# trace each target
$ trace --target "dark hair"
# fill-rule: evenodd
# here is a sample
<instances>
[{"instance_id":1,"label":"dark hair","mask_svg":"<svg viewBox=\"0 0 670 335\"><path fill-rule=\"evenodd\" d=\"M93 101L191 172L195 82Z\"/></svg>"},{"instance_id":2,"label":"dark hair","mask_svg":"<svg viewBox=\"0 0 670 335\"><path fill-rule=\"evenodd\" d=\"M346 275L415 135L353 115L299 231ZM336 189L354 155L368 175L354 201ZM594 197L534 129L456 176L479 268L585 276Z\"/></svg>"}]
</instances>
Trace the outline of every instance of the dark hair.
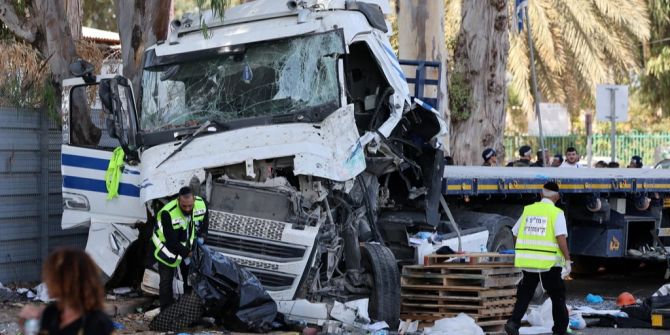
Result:
<instances>
[{"instance_id":1,"label":"dark hair","mask_svg":"<svg viewBox=\"0 0 670 335\"><path fill-rule=\"evenodd\" d=\"M553 182L548 182L543 185L543 188L549 191L558 192L559 192L559 187L557 183Z\"/></svg>"},{"instance_id":2,"label":"dark hair","mask_svg":"<svg viewBox=\"0 0 670 335\"><path fill-rule=\"evenodd\" d=\"M454 165L454 161L452 157L451 156L447 156L443 159L445 159L445 165L449 166Z\"/></svg>"},{"instance_id":3,"label":"dark hair","mask_svg":"<svg viewBox=\"0 0 670 335\"><path fill-rule=\"evenodd\" d=\"M619 168L620 166L621 165L617 162L613 161L608 164L609 169L610 168Z\"/></svg>"},{"instance_id":4,"label":"dark hair","mask_svg":"<svg viewBox=\"0 0 670 335\"><path fill-rule=\"evenodd\" d=\"M67 307L86 313L96 310L103 310L104 291L99 270L91 258L82 250L71 248L61 248L52 252L44 263L43 270L43 278L48 290L50 296L58 300L58 308L61 310Z\"/></svg>"},{"instance_id":5,"label":"dark hair","mask_svg":"<svg viewBox=\"0 0 670 335\"><path fill-rule=\"evenodd\" d=\"M527 145L524 145L519 148L519 155L520 157L524 157L528 155L532 152L532 148L531 147Z\"/></svg>"},{"instance_id":6,"label":"dark hair","mask_svg":"<svg viewBox=\"0 0 670 335\"><path fill-rule=\"evenodd\" d=\"M185 197L193 195L192 189L190 187L186 186L183 186L179 191L178 195L181 197Z\"/></svg>"},{"instance_id":7,"label":"dark hair","mask_svg":"<svg viewBox=\"0 0 670 335\"><path fill-rule=\"evenodd\" d=\"M566 149L566 153L573 152L577 153L576 152L578 151L573 147L569 147Z\"/></svg>"},{"instance_id":8,"label":"dark hair","mask_svg":"<svg viewBox=\"0 0 670 335\"><path fill-rule=\"evenodd\" d=\"M554 155L554 158L558 159L561 163L564 161L563 156L561 154L558 154Z\"/></svg>"}]
</instances>

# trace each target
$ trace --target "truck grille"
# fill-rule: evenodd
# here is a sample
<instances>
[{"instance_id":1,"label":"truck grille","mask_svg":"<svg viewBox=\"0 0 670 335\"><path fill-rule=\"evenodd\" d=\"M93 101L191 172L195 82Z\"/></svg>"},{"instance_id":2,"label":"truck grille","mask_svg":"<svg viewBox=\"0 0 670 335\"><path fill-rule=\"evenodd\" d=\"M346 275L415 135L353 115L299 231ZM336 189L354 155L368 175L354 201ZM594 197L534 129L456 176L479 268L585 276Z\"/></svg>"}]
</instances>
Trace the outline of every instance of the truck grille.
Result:
<instances>
[{"instance_id":1,"label":"truck grille","mask_svg":"<svg viewBox=\"0 0 670 335\"><path fill-rule=\"evenodd\" d=\"M209 210L209 229L227 233L278 241L281 241L286 224L282 222L246 216L214 210Z\"/></svg>"},{"instance_id":2,"label":"truck grille","mask_svg":"<svg viewBox=\"0 0 670 335\"><path fill-rule=\"evenodd\" d=\"M268 272L251 268L245 268L256 276L264 287L265 288L271 291L277 291L289 289L293 284L295 280L295 276L282 274L274 272Z\"/></svg>"},{"instance_id":3,"label":"truck grille","mask_svg":"<svg viewBox=\"0 0 670 335\"><path fill-rule=\"evenodd\" d=\"M256 239L241 238L241 237L220 234L215 231L209 231L212 232L208 235L207 244L226 253L243 256L249 256L260 259L281 262L295 261L302 259L306 251L305 247L285 243Z\"/></svg>"}]
</instances>

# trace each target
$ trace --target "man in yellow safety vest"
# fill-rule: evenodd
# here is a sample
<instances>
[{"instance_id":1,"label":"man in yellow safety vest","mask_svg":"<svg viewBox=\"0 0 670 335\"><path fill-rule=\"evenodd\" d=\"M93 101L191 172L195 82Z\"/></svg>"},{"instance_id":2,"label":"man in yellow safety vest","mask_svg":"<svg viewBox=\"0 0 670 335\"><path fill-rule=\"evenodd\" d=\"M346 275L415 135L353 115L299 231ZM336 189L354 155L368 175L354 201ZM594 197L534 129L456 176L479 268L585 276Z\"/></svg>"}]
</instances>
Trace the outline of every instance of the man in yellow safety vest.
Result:
<instances>
[{"instance_id":1,"label":"man in yellow safety vest","mask_svg":"<svg viewBox=\"0 0 670 335\"><path fill-rule=\"evenodd\" d=\"M505 330L508 335L518 335L521 321L533 296L538 283L542 285L552 300L553 334L565 334L567 330L569 319L566 303L566 290L563 280L571 273L571 263L567 243L567 232L566 221L563 211L554 205L560 197L558 184L548 181L542 188L542 201L526 206L521 217L512 229L515 239L515 266L522 269L523 277L517 289L517 297L512 316L505 326Z\"/></svg>"},{"instance_id":2,"label":"man in yellow safety vest","mask_svg":"<svg viewBox=\"0 0 670 335\"><path fill-rule=\"evenodd\" d=\"M174 303L173 292L173 279L175 275L176 268L179 267L184 281L184 292L188 293L190 289L187 280L192 247L197 235L199 240L206 236L208 227L208 212L206 204L202 198L194 195L190 187L182 187L177 198L167 203L158 213L152 236L152 242L154 246L153 256L158 263L158 270L160 278L159 289L159 297L161 310Z\"/></svg>"}]
</instances>

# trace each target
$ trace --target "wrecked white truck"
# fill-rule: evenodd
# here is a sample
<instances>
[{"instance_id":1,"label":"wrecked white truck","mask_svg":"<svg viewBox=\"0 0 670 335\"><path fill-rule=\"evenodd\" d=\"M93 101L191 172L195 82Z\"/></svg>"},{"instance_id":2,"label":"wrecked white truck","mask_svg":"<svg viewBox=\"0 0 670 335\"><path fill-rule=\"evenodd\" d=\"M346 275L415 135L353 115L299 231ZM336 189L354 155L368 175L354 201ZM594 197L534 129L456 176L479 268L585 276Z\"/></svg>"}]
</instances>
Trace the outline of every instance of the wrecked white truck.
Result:
<instances>
[{"instance_id":1,"label":"wrecked white truck","mask_svg":"<svg viewBox=\"0 0 670 335\"><path fill-rule=\"evenodd\" d=\"M132 92L130 82L122 77L85 75L64 81L62 165L63 185L63 228L90 227L87 250L116 285L138 283L144 278L143 288L158 287L149 271L144 277L143 255L147 249L157 211L185 185L191 185L208 203L211 212L207 244L253 272L286 314L316 320L327 317L320 309L294 302L298 299L319 302L368 298L370 318L396 324L400 314L398 261L389 247L406 238L405 223L438 225L443 167L442 139L447 127L435 109L410 96L408 84L388 41L390 7L386 0L319 0L297 1L258 0L226 10L224 17L188 15L174 21L168 39L146 49L140 92ZM105 130L96 146L80 144L72 134L74 113L88 113L98 127ZM109 200L104 177L114 148L120 146L126 154L117 196ZM97 97L88 108L75 107L74 99ZM208 36L203 35L201 22L206 22ZM90 93L100 86L100 95Z\"/></svg>"}]
</instances>

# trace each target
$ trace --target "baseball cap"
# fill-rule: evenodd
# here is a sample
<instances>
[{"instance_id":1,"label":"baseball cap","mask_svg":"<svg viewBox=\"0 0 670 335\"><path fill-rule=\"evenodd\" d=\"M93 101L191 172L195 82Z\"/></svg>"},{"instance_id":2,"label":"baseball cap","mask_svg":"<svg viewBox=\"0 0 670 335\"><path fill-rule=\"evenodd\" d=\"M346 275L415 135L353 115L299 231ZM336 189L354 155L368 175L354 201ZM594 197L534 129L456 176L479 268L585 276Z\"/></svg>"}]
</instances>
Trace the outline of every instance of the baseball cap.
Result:
<instances>
[{"instance_id":1,"label":"baseball cap","mask_svg":"<svg viewBox=\"0 0 670 335\"><path fill-rule=\"evenodd\" d=\"M491 148L487 148L483 151L482 156L485 162L486 161L492 157L495 156L497 156L497 154L495 150Z\"/></svg>"}]
</instances>

